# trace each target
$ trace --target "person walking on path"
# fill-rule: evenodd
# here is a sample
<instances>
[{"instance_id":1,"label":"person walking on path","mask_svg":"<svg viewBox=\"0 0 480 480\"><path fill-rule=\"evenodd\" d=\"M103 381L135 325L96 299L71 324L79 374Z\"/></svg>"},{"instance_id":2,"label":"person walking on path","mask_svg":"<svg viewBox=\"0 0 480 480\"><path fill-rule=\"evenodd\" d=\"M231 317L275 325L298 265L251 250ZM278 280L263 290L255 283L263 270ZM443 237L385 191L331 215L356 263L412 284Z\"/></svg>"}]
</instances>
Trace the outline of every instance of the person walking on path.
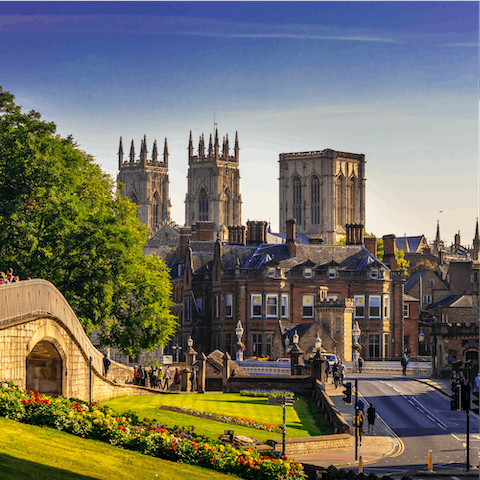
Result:
<instances>
[{"instance_id":1,"label":"person walking on path","mask_svg":"<svg viewBox=\"0 0 480 480\"><path fill-rule=\"evenodd\" d=\"M165 367L164 378L164 390L168 390L169 385L168 384L171 377L170 371L168 365Z\"/></svg>"},{"instance_id":2,"label":"person walking on path","mask_svg":"<svg viewBox=\"0 0 480 480\"><path fill-rule=\"evenodd\" d=\"M105 378L107 375L108 371L111 364L111 362L109 358L105 355L103 359L103 367L104 373L103 371Z\"/></svg>"},{"instance_id":3,"label":"person walking on path","mask_svg":"<svg viewBox=\"0 0 480 480\"><path fill-rule=\"evenodd\" d=\"M355 436L358 436L360 445L361 447L363 428L364 419L364 415L361 410L357 410L357 415L353 417L353 424Z\"/></svg>"},{"instance_id":4,"label":"person walking on path","mask_svg":"<svg viewBox=\"0 0 480 480\"><path fill-rule=\"evenodd\" d=\"M174 376L174 382L177 387L177 390L180 391L181 389L180 381L181 379L181 374L178 368L176 368Z\"/></svg>"},{"instance_id":5,"label":"person walking on path","mask_svg":"<svg viewBox=\"0 0 480 480\"><path fill-rule=\"evenodd\" d=\"M194 367L191 373L191 390L192 392L197 391L197 377L195 368Z\"/></svg>"},{"instance_id":6,"label":"person walking on path","mask_svg":"<svg viewBox=\"0 0 480 480\"><path fill-rule=\"evenodd\" d=\"M328 378L330 370L330 365L328 360L325 360L325 381L328 382Z\"/></svg>"},{"instance_id":7,"label":"person walking on path","mask_svg":"<svg viewBox=\"0 0 480 480\"><path fill-rule=\"evenodd\" d=\"M402 370L403 375L406 375L407 366L408 364L408 360L405 354L404 354L401 360Z\"/></svg>"},{"instance_id":8,"label":"person walking on path","mask_svg":"<svg viewBox=\"0 0 480 480\"><path fill-rule=\"evenodd\" d=\"M370 403L370 405L367 411L368 429L368 433L374 434L373 433L373 431L376 417L376 413L375 408L374 408L372 403Z\"/></svg>"},{"instance_id":9,"label":"person walking on path","mask_svg":"<svg viewBox=\"0 0 480 480\"><path fill-rule=\"evenodd\" d=\"M358 362L358 367L359 373L362 373L363 361L362 357L360 356L359 355Z\"/></svg>"}]
</instances>

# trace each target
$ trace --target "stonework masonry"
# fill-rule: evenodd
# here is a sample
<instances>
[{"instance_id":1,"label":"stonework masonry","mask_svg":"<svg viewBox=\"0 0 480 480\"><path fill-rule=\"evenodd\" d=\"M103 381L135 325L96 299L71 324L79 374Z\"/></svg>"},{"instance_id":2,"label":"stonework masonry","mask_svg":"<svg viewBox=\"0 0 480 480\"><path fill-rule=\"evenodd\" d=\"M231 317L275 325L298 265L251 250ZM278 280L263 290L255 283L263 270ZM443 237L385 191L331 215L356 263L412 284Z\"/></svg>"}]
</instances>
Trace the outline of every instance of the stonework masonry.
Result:
<instances>
[{"instance_id":1,"label":"stonework masonry","mask_svg":"<svg viewBox=\"0 0 480 480\"><path fill-rule=\"evenodd\" d=\"M297 233L306 235L310 237L321 237L325 243L331 244L338 241L346 235L345 224L358 224L365 225L365 156L361 154L348 153L326 149L321 151L285 153L279 155L279 224L283 229L288 219L295 218L297 223Z\"/></svg>"},{"instance_id":2,"label":"stonework masonry","mask_svg":"<svg viewBox=\"0 0 480 480\"><path fill-rule=\"evenodd\" d=\"M29 280L0 287L0 379L13 382L21 388L35 387L38 392L49 394L59 394L88 401L103 401L115 396L133 394L145 394L149 391L125 383L133 380L133 369L129 367L113 362L107 377L103 377L103 354L93 347L71 308L63 296L51 283L44 280ZM53 361L60 366L57 370L49 368ZM52 371L58 372L58 378L50 378ZM47 345L47 349L38 348L39 345Z\"/></svg>"}]
</instances>

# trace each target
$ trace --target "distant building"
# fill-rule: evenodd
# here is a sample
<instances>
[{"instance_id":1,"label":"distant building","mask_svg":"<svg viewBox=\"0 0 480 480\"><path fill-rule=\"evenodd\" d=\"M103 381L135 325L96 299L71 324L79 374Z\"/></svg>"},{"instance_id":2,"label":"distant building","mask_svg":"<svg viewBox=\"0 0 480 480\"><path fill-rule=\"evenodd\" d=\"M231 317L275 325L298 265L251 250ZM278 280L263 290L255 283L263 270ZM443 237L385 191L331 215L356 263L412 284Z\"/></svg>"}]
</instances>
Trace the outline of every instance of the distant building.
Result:
<instances>
[{"instance_id":1,"label":"distant building","mask_svg":"<svg viewBox=\"0 0 480 480\"><path fill-rule=\"evenodd\" d=\"M321 151L290 153L279 154L279 221L282 229L286 224L287 219L296 218L298 233L314 238L322 238L324 243L333 244L346 236L345 224L358 224L365 225L365 156L361 154L348 153L327 149Z\"/></svg>"}]
</instances>

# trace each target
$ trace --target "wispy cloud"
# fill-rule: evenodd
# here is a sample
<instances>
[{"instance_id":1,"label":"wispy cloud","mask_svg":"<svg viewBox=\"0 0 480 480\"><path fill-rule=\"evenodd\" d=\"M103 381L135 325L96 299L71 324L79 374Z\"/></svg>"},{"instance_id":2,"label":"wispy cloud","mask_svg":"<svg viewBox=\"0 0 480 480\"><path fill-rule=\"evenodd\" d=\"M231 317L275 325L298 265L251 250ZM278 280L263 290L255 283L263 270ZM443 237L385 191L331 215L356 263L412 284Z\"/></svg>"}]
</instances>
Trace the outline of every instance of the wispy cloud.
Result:
<instances>
[{"instance_id":1,"label":"wispy cloud","mask_svg":"<svg viewBox=\"0 0 480 480\"><path fill-rule=\"evenodd\" d=\"M265 39L290 39L327 40L363 42L404 43L400 38L396 38L379 30L352 28L345 27L341 28L321 25L289 24L276 25L265 23L231 22L218 19L200 17L128 15L6 15L0 17L0 33L16 32L57 33L135 34L160 35L186 35L208 37Z\"/></svg>"},{"instance_id":2,"label":"wispy cloud","mask_svg":"<svg viewBox=\"0 0 480 480\"><path fill-rule=\"evenodd\" d=\"M448 43L439 45L439 46L444 47L468 47L477 48L479 47L479 43L477 42L467 42L461 43L463 42L459 42L457 43Z\"/></svg>"}]
</instances>

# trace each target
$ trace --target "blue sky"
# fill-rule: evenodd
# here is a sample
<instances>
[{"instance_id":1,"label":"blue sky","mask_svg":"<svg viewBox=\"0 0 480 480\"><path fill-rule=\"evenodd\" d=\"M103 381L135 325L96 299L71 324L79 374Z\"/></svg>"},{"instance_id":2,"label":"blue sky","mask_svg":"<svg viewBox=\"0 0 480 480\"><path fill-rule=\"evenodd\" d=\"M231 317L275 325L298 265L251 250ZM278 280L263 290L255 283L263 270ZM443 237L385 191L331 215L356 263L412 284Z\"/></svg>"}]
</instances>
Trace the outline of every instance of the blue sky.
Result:
<instances>
[{"instance_id":1,"label":"blue sky","mask_svg":"<svg viewBox=\"0 0 480 480\"><path fill-rule=\"evenodd\" d=\"M191 129L196 147L199 135L212 133L215 114L220 136L239 134L243 224L249 219L270 220L274 230L278 229L278 153L331 149L367 155L367 231L377 234L416 235L423 233L432 240L439 218L442 236L449 245L459 229L464 244L471 244L478 210L478 38L478 2L48 2L0 2L0 85L15 94L18 104L39 111L46 120L56 122L60 135L72 134L82 149L93 155L104 170L116 176L118 142L121 134L127 146L133 138L138 154L141 139L146 133L149 151L155 138L161 143L167 136L170 154L170 177L173 220L183 225L187 167L187 141Z\"/></svg>"}]
</instances>

